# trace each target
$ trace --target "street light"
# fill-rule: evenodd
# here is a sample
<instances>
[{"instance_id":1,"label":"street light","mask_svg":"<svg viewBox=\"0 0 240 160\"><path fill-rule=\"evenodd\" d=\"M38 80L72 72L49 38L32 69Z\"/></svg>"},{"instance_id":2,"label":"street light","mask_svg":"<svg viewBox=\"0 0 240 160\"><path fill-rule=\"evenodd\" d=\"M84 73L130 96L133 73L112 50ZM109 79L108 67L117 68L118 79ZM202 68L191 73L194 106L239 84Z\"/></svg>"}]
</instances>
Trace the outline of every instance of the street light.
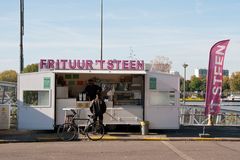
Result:
<instances>
[{"instance_id":1,"label":"street light","mask_svg":"<svg viewBox=\"0 0 240 160\"><path fill-rule=\"evenodd\" d=\"M23 43L24 27L24 0L20 0L20 46L19 44L20 50L20 73L21 73L23 72L24 64L23 47Z\"/></svg>"},{"instance_id":2,"label":"street light","mask_svg":"<svg viewBox=\"0 0 240 160\"><path fill-rule=\"evenodd\" d=\"M188 66L189 65L185 63L183 64L184 70L184 81L183 86L184 84L183 90L184 88L183 97L183 101L185 105L185 103L186 89L185 85L186 79L186 69Z\"/></svg>"},{"instance_id":3,"label":"street light","mask_svg":"<svg viewBox=\"0 0 240 160\"><path fill-rule=\"evenodd\" d=\"M101 61L103 57L103 0L101 0Z\"/></svg>"}]
</instances>

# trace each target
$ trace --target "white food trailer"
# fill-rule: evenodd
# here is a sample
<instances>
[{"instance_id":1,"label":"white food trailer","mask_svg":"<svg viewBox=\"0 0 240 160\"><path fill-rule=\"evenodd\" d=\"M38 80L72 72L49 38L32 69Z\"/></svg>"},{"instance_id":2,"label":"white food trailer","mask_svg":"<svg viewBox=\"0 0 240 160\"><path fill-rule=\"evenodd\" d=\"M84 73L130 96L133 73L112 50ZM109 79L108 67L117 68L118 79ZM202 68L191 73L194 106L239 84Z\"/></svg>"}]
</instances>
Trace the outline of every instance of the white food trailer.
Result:
<instances>
[{"instance_id":1,"label":"white food trailer","mask_svg":"<svg viewBox=\"0 0 240 160\"><path fill-rule=\"evenodd\" d=\"M150 71L144 66L144 61L130 60L116 60L100 61L82 60L40 60L40 72L18 74L18 129L39 130L52 130L58 125L64 123L64 113L63 108L80 108L80 116L83 117L90 113L89 108L89 101L86 101L85 96L83 92L89 79L94 79L97 84L102 87L102 95L105 99L107 110L104 116L104 124L111 125L124 124L139 125L141 121L149 121L149 129L179 129L179 84L180 78L178 74L169 74ZM81 66L84 62L86 64Z\"/></svg>"}]
</instances>

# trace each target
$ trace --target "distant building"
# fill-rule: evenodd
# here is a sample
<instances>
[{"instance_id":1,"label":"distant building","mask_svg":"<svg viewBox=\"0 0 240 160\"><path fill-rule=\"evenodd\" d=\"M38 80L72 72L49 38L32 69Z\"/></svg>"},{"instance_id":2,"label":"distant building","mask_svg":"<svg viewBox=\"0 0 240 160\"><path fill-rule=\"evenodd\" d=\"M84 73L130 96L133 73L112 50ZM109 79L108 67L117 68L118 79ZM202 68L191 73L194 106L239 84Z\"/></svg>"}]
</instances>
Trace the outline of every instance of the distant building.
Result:
<instances>
[{"instance_id":1,"label":"distant building","mask_svg":"<svg viewBox=\"0 0 240 160\"><path fill-rule=\"evenodd\" d=\"M195 69L195 76L198 77L206 77L207 75L208 70L206 69ZM223 75L225 76L229 76L229 70L223 70Z\"/></svg>"},{"instance_id":2,"label":"distant building","mask_svg":"<svg viewBox=\"0 0 240 160\"><path fill-rule=\"evenodd\" d=\"M225 76L229 76L229 70L223 70L223 75Z\"/></svg>"},{"instance_id":3,"label":"distant building","mask_svg":"<svg viewBox=\"0 0 240 160\"><path fill-rule=\"evenodd\" d=\"M195 69L195 76L198 77L206 77L207 73L207 69Z\"/></svg>"}]
</instances>

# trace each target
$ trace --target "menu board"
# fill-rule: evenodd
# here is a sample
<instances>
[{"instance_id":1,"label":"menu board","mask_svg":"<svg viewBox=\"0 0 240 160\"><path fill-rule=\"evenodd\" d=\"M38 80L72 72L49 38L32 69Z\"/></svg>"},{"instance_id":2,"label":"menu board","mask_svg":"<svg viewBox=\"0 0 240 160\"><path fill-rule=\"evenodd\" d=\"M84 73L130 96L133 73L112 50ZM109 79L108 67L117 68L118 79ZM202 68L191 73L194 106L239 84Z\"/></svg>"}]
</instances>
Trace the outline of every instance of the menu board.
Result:
<instances>
[{"instance_id":1,"label":"menu board","mask_svg":"<svg viewBox=\"0 0 240 160\"><path fill-rule=\"evenodd\" d=\"M0 105L0 129L10 129L10 106L8 105Z\"/></svg>"}]
</instances>

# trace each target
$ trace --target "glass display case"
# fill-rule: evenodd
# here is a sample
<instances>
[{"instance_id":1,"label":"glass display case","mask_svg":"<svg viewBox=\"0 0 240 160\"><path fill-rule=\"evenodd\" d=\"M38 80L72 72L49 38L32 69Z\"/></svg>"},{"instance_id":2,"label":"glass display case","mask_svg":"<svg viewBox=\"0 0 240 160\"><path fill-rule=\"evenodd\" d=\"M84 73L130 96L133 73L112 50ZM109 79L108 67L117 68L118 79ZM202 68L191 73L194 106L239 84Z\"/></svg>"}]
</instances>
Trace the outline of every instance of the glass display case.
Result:
<instances>
[{"instance_id":1,"label":"glass display case","mask_svg":"<svg viewBox=\"0 0 240 160\"><path fill-rule=\"evenodd\" d=\"M141 76L122 76L116 81L109 82L105 82L101 84L102 89L102 93L105 99L108 99L108 101L113 101L113 106L116 105L142 105L143 103L143 77Z\"/></svg>"},{"instance_id":2,"label":"glass display case","mask_svg":"<svg viewBox=\"0 0 240 160\"><path fill-rule=\"evenodd\" d=\"M115 91L114 98L114 105L142 105L142 100L143 102L142 97L141 90L135 90L133 91Z\"/></svg>"}]
</instances>

